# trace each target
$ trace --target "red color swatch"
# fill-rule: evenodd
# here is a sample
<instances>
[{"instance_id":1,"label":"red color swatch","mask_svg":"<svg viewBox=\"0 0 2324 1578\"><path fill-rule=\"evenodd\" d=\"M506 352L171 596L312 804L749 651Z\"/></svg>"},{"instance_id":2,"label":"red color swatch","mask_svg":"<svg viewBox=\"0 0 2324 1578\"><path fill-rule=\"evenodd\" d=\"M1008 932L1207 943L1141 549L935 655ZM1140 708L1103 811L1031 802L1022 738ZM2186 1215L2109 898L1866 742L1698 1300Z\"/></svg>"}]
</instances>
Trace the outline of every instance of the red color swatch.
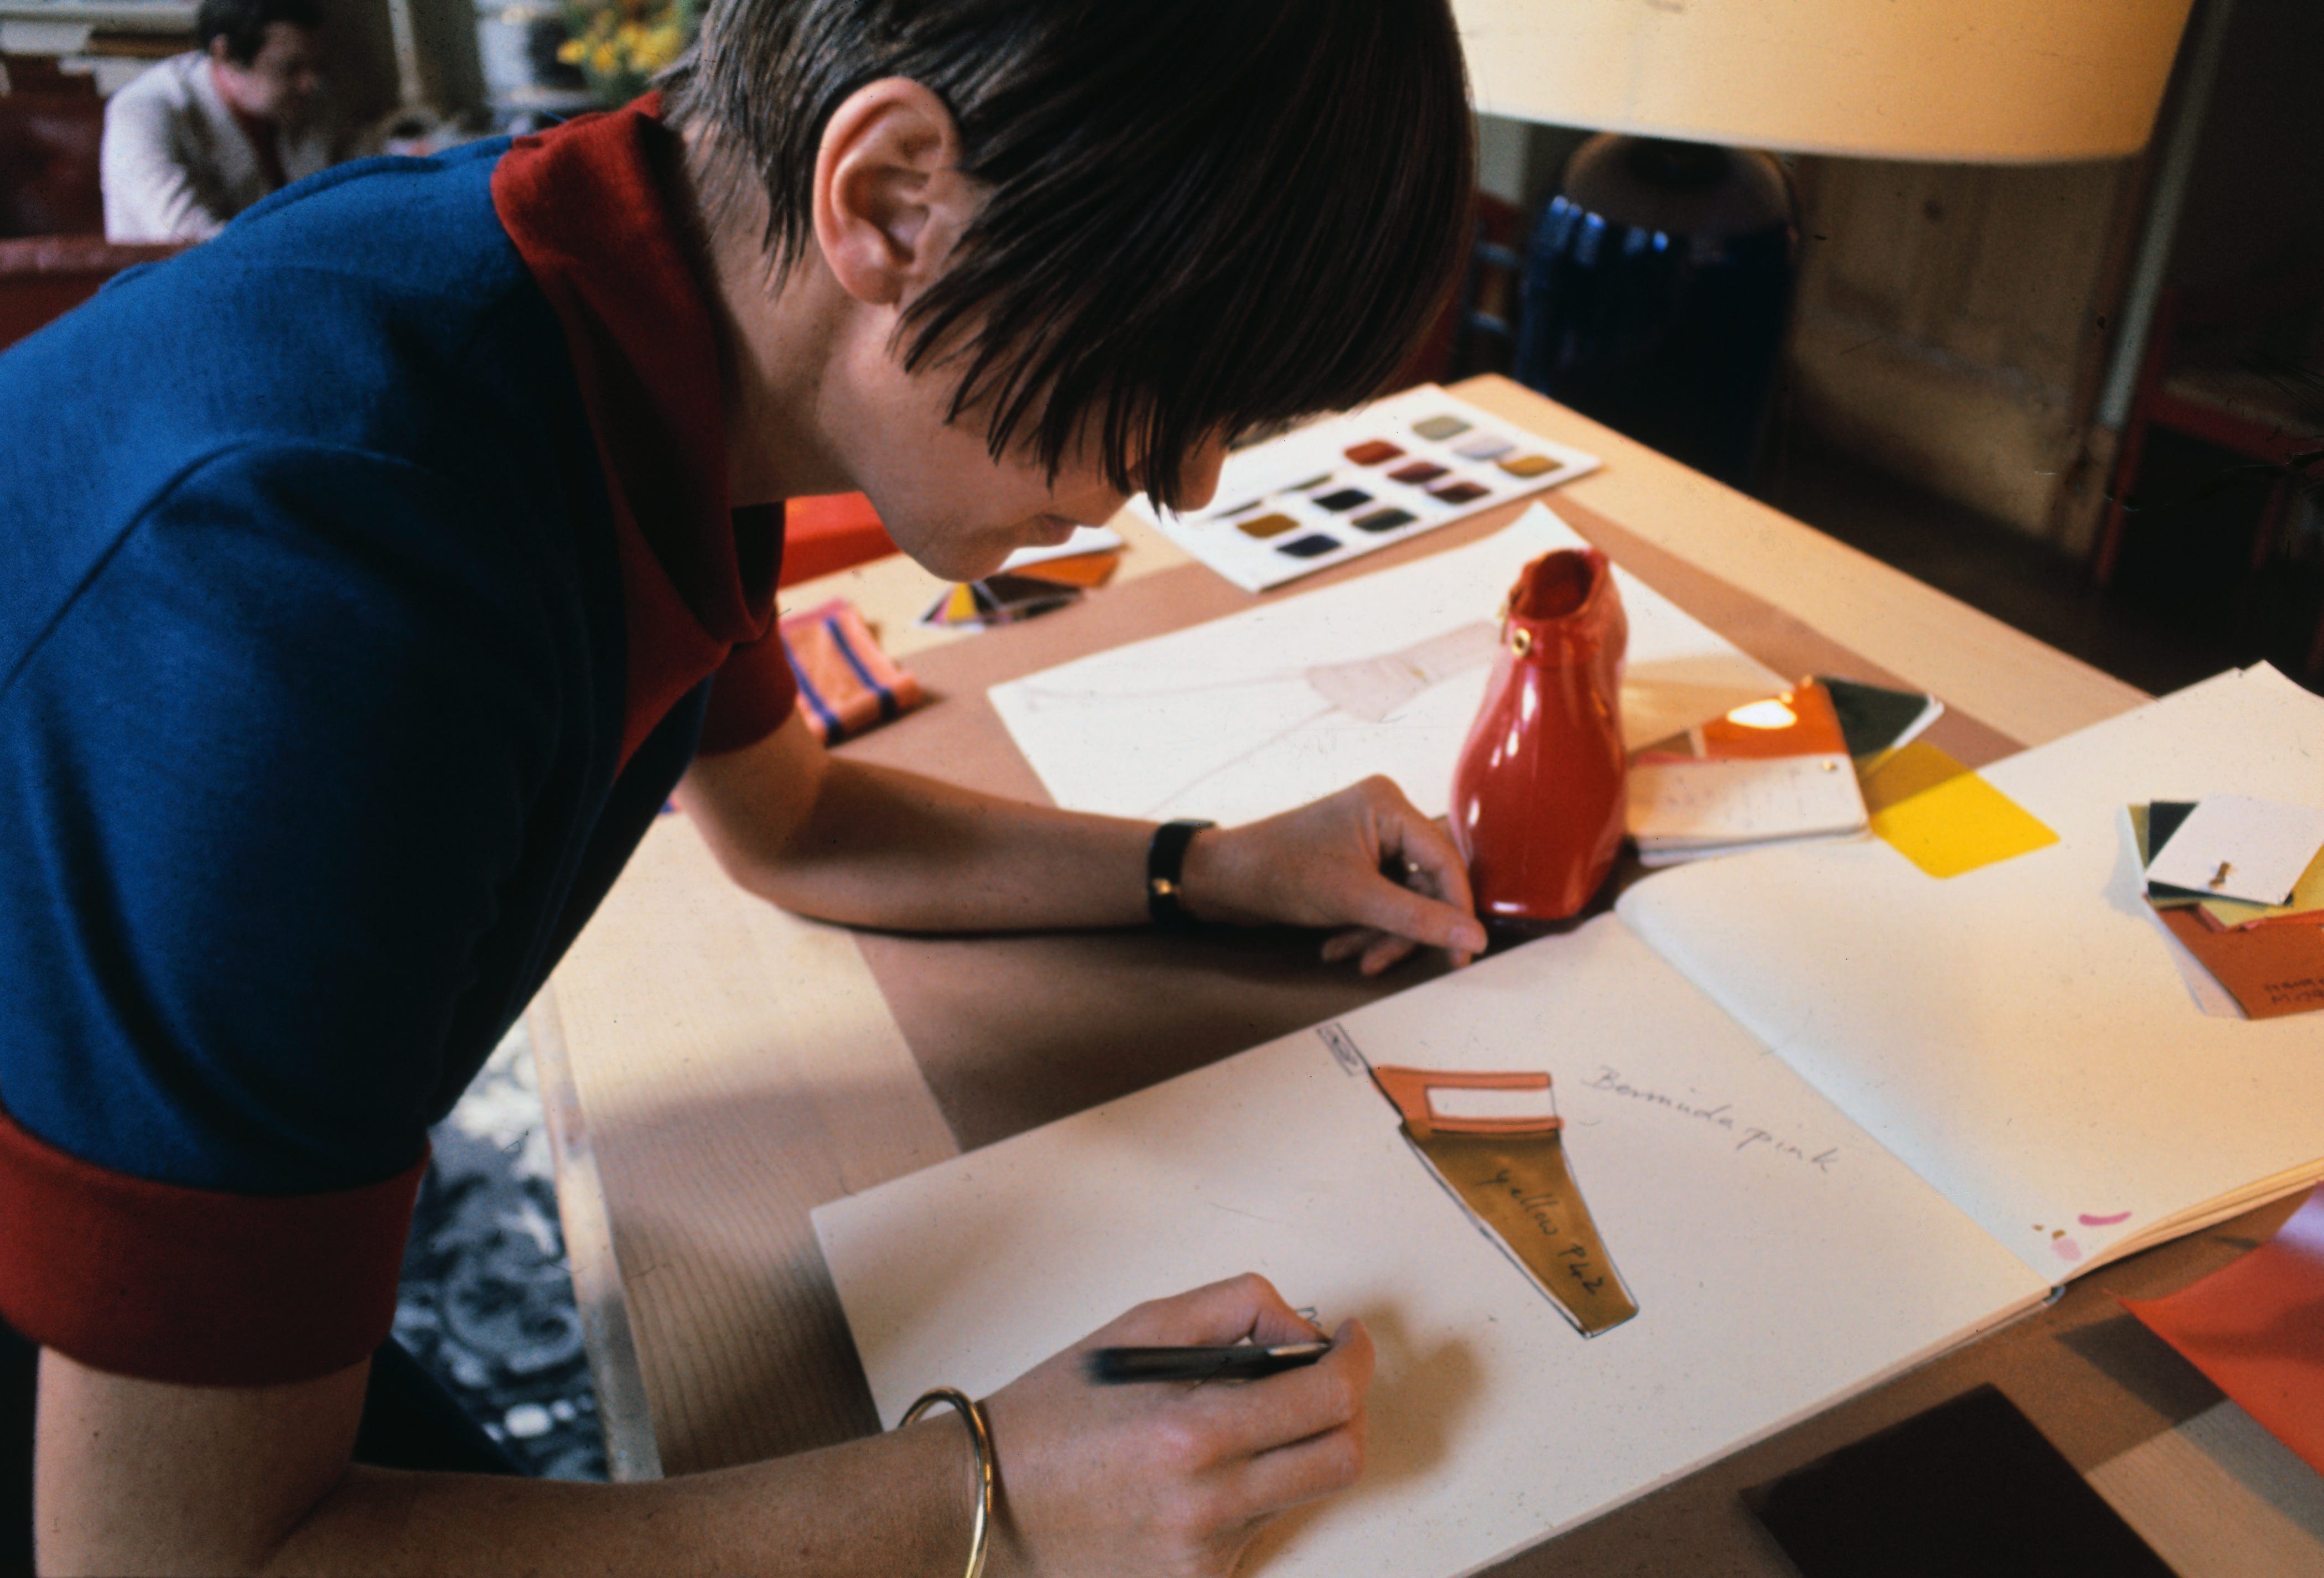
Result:
<instances>
[{"instance_id":1,"label":"red color swatch","mask_svg":"<svg viewBox=\"0 0 2324 1578\"><path fill-rule=\"evenodd\" d=\"M2263 1426L2320 1472L2324 1472L2324 1187L2318 1188L2270 1241L2176 1294L2152 1300L2120 1300L2132 1314L2185 1356Z\"/></svg>"}]
</instances>

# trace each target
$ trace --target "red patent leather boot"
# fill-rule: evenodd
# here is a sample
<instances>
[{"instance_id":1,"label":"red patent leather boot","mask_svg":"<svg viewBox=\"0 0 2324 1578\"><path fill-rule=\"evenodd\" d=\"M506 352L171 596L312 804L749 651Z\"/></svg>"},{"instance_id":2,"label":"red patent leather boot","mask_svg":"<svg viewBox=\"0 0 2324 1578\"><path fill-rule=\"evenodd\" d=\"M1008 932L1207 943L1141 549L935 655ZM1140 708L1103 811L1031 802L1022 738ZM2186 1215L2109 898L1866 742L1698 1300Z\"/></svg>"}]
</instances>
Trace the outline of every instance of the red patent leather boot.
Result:
<instances>
[{"instance_id":1,"label":"red patent leather boot","mask_svg":"<svg viewBox=\"0 0 2324 1578\"><path fill-rule=\"evenodd\" d=\"M1480 918L1490 922L1540 923L1577 913L1603 881L1618 853L1625 825L1627 760L1619 725L1620 672L1627 643L1627 619L1605 555L1587 549L1554 551L1527 564L1511 592L1494 669L1453 777L1450 817L1453 837L1467 861Z\"/></svg>"}]
</instances>

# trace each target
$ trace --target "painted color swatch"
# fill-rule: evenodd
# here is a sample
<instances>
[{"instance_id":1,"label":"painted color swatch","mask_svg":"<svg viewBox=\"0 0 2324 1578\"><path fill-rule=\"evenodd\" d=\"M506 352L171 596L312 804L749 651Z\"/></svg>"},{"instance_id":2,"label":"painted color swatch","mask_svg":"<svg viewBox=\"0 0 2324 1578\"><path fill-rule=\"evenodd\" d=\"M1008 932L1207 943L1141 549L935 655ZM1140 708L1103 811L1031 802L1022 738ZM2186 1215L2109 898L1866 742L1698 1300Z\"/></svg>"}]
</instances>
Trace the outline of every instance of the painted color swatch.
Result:
<instances>
[{"instance_id":1,"label":"painted color swatch","mask_svg":"<svg viewBox=\"0 0 2324 1578\"><path fill-rule=\"evenodd\" d=\"M1547 440L1432 385L1422 385L1232 451L1221 469L1216 507L1181 512L1156 509L1148 498L1132 503L1177 545L1246 590L1261 591L1578 476L1596 466L1595 458Z\"/></svg>"}]
</instances>

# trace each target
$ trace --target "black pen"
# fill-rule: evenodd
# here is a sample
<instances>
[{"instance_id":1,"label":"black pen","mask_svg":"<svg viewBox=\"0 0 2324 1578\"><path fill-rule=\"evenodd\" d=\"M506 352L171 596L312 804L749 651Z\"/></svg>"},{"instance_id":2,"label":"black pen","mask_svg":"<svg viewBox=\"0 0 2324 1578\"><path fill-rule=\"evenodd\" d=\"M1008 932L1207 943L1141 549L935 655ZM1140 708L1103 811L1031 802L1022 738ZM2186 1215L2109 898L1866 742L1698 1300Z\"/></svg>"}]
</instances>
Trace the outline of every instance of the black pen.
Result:
<instances>
[{"instance_id":1,"label":"black pen","mask_svg":"<svg viewBox=\"0 0 2324 1578\"><path fill-rule=\"evenodd\" d=\"M1330 1342L1317 1341L1271 1346L1245 1343L1219 1346L1154 1347L1111 1347L1092 1351L1084 1363L1088 1379L1098 1385L1254 1380L1314 1363L1332 1349Z\"/></svg>"}]
</instances>

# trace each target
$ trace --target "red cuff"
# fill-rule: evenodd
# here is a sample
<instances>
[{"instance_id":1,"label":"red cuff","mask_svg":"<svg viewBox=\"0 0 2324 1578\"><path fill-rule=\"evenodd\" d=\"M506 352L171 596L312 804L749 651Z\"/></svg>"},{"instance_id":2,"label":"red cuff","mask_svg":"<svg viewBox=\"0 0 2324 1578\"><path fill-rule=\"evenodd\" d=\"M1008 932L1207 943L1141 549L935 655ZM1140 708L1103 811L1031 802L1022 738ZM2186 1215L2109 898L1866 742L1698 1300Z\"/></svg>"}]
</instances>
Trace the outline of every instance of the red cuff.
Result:
<instances>
[{"instance_id":1,"label":"red cuff","mask_svg":"<svg viewBox=\"0 0 2324 1578\"><path fill-rule=\"evenodd\" d=\"M718 754L743 749L767 737L786 722L797 706L797 683L778 627L754 642L736 646L716 673L697 747L699 754Z\"/></svg>"},{"instance_id":2,"label":"red cuff","mask_svg":"<svg viewBox=\"0 0 2324 1578\"><path fill-rule=\"evenodd\" d=\"M256 1197L143 1180L87 1163L55 1149L0 1112L0 1315L22 1335L96 1370L185 1385L257 1386L318 1379L365 1360L391 1332L402 1250L427 1154L398 1176L356 1189L305 1196Z\"/></svg>"}]
</instances>

